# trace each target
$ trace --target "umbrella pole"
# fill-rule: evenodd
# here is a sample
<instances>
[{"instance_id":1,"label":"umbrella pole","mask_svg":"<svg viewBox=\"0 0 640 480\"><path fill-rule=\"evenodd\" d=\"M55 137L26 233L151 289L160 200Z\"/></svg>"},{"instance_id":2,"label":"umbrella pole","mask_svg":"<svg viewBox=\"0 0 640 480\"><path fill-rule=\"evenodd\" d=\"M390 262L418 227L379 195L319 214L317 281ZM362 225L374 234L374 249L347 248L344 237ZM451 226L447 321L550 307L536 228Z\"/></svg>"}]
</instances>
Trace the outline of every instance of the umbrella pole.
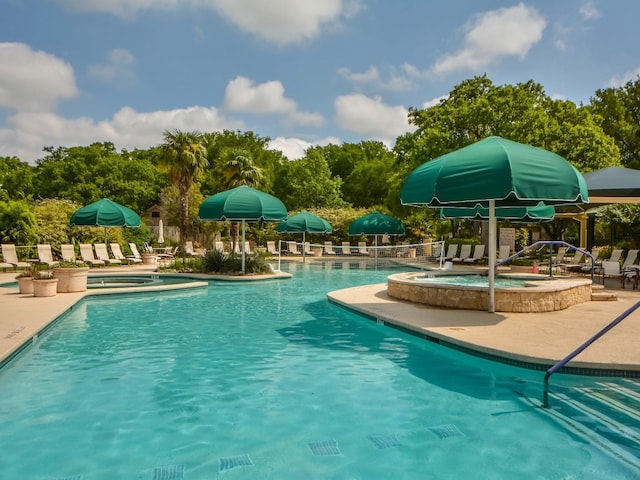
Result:
<instances>
[{"instance_id":1,"label":"umbrella pole","mask_svg":"<svg viewBox=\"0 0 640 480\"><path fill-rule=\"evenodd\" d=\"M246 220L242 219L242 250L241 267L241 271L243 275L245 272L245 221Z\"/></svg>"},{"instance_id":2,"label":"umbrella pole","mask_svg":"<svg viewBox=\"0 0 640 480\"><path fill-rule=\"evenodd\" d=\"M497 247L496 243L497 229L497 225L495 211L495 200L489 200L489 256L488 261L489 269L488 273L489 283L489 292L488 313L495 313L495 267L497 255Z\"/></svg>"},{"instance_id":3,"label":"umbrella pole","mask_svg":"<svg viewBox=\"0 0 640 480\"><path fill-rule=\"evenodd\" d=\"M303 240L302 244L303 256L303 263L306 263L306 245L305 241L306 237L305 236L306 232L303 231Z\"/></svg>"}]
</instances>

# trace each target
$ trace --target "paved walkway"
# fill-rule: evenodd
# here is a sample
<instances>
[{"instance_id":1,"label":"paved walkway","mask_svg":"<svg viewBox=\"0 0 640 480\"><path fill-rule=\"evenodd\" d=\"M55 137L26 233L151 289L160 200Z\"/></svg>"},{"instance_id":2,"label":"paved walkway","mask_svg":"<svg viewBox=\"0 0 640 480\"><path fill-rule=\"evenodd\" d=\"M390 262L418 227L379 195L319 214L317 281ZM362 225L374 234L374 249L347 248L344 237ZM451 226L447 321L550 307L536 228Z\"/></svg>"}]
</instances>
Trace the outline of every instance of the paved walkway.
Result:
<instances>
[{"instance_id":1,"label":"paved walkway","mask_svg":"<svg viewBox=\"0 0 640 480\"><path fill-rule=\"evenodd\" d=\"M607 289L618 293L618 301L602 301L580 304L561 311L541 314L509 313L494 313L433 308L390 299L386 294L386 284L379 284L341 290L328 294L331 300L363 313L472 350L524 362L546 365L551 364L568 354L621 313L640 300L640 292L629 289L621 290L617 280L607 280ZM14 281L16 273L0 273L0 363L22 345L28 342L48 324L70 308L86 295L124 293L126 289L94 289L79 293L60 294L53 297L41 298L18 294L17 286L9 288L1 284ZM631 315L618 326L580 355L572 365L583 368L616 369L640 372L640 310ZM100 269L99 273L107 272L152 273L156 266L139 265ZM159 287L135 287L138 293L144 288L153 289Z\"/></svg>"}]
</instances>

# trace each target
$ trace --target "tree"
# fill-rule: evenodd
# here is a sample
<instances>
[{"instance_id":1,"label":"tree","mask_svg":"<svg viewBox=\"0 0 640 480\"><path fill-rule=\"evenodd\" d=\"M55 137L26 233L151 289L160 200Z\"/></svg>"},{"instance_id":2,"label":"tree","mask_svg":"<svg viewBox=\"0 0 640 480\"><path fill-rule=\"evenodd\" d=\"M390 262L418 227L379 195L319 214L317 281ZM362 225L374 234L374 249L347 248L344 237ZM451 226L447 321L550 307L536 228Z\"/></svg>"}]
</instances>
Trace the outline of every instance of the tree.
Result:
<instances>
[{"instance_id":1,"label":"tree","mask_svg":"<svg viewBox=\"0 0 640 480\"><path fill-rule=\"evenodd\" d=\"M0 240L4 243L13 243L21 245L27 245L32 244L38 241L36 218L31 208L25 201L20 200L16 201L0 202Z\"/></svg>"},{"instance_id":2,"label":"tree","mask_svg":"<svg viewBox=\"0 0 640 480\"><path fill-rule=\"evenodd\" d=\"M14 200L27 199L31 197L33 192L33 180L34 170L32 166L25 162L21 162L17 157L0 157L0 191L4 192L8 198Z\"/></svg>"},{"instance_id":3,"label":"tree","mask_svg":"<svg viewBox=\"0 0 640 480\"><path fill-rule=\"evenodd\" d=\"M628 168L640 169L640 75L633 81L629 81L623 87L597 90L591 100L590 108L593 113L600 117L603 131L613 138L620 151L622 165Z\"/></svg>"},{"instance_id":4,"label":"tree","mask_svg":"<svg viewBox=\"0 0 640 480\"><path fill-rule=\"evenodd\" d=\"M202 134L196 131L190 132L173 131L164 131L164 142L160 147L159 166L168 173L170 181L178 190L180 199L180 222L179 226L180 238L180 245L185 245L189 213L189 192L194 181L199 180L208 164L207 152L203 144Z\"/></svg>"}]
</instances>

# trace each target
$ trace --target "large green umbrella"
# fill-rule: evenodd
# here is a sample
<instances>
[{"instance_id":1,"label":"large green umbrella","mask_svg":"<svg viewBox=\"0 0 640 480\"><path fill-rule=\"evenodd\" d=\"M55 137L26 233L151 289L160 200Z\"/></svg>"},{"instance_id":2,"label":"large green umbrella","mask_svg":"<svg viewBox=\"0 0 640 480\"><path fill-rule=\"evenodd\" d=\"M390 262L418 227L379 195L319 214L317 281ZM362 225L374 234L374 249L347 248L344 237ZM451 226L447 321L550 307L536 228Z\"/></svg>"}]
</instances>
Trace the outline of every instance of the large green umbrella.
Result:
<instances>
[{"instance_id":1,"label":"large green umbrella","mask_svg":"<svg viewBox=\"0 0 640 480\"><path fill-rule=\"evenodd\" d=\"M328 221L303 209L302 211L288 218L279 224L277 228L277 233L302 233L303 237L303 262L305 261L306 253L306 249L304 248L306 237L306 233L313 233L317 234L332 233L332 228Z\"/></svg>"},{"instance_id":2,"label":"large green umbrella","mask_svg":"<svg viewBox=\"0 0 640 480\"><path fill-rule=\"evenodd\" d=\"M245 222L279 222L287 219L287 210L284 204L276 197L248 186L240 186L211 196L204 200L199 208L199 215L200 220L221 221L242 221L242 274L245 270Z\"/></svg>"},{"instance_id":3,"label":"large green umbrella","mask_svg":"<svg viewBox=\"0 0 640 480\"><path fill-rule=\"evenodd\" d=\"M496 207L535 206L542 201L549 205L565 205L589 203L586 182L578 170L557 154L538 148L493 136L427 162L414 170L404 182L401 194L401 202L405 205L439 207L453 206L474 208L479 205L489 209L489 312L494 312L496 244Z\"/></svg>"},{"instance_id":4,"label":"large green umbrella","mask_svg":"<svg viewBox=\"0 0 640 480\"><path fill-rule=\"evenodd\" d=\"M375 245L377 248L378 242L378 235L404 235L405 231L403 224L397 219L391 216L386 215L376 211L365 215L353 221L348 228L348 233L350 236L365 235L371 235L375 237ZM375 253L376 265L377 263L378 249L376 248Z\"/></svg>"},{"instance_id":5,"label":"large green umbrella","mask_svg":"<svg viewBox=\"0 0 640 480\"><path fill-rule=\"evenodd\" d=\"M105 198L85 206L77 210L71 217L69 222L71 226L96 226L105 228L105 244L106 242L106 227L140 227L141 221L137 213L130 209L120 204Z\"/></svg>"},{"instance_id":6,"label":"large green umbrella","mask_svg":"<svg viewBox=\"0 0 640 480\"><path fill-rule=\"evenodd\" d=\"M553 220L555 215L555 208L540 202L536 207L500 207L495 209L496 220L504 220L516 223L531 223L548 222ZM458 219L485 220L489 220L489 209L481 206L476 206L475 208L465 207L458 208L454 207L449 207L441 208L440 218L445 219Z\"/></svg>"}]
</instances>

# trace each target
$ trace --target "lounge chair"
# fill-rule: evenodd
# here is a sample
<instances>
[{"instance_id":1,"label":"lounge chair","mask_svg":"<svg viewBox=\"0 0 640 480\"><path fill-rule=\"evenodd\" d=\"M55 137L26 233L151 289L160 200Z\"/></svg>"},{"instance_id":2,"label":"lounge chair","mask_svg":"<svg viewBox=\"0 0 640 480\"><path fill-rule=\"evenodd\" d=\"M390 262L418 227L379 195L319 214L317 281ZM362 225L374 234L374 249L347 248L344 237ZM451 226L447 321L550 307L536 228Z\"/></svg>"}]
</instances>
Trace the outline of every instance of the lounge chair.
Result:
<instances>
[{"instance_id":1,"label":"lounge chair","mask_svg":"<svg viewBox=\"0 0 640 480\"><path fill-rule=\"evenodd\" d=\"M599 271L602 262L599 258L600 248L594 246L590 252L594 260L593 265L594 271ZM592 269L592 263L590 258L587 258L585 264L581 269L581 273L590 273Z\"/></svg>"},{"instance_id":2,"label":"lounge chair","mask_svg":"<svg viewBox=\"0 0 640 480\"><path fill-rule=\"evenodd\" d=\"M325 241L324 244L324 253L327 255L335 255L336 253L333 249L333 245L331 241Z\"/></svg>"},{"instance_id":3,"label":"lounge chair","mask_svg":"<svg viewBox=\"0 0 640 480\"><path fill-rule=\"evenodd\" d=\"M252 253L251 244L250 246L250 241L245 241L244 246L245 255L246 254L250 254Z\"/></svg>"},{"instance_id":4,"label":"lounge chair","mask_svg":"<svg viewBox=\"0 0 640 480\"><path fill-rule=\"evenodd\" d=\"M350 247L350 243L348 242L342 242L342 253L345 255L352 255L352 253Z\"/></svg>"},{"instance_id":5,"label":"lounge chair","mask_svg":"<svg viewBox=\"0 0 640 480\"><path fill-rule=\"evenodd\" d=\"M500 245L498 252L498 255L497 260L500 261L504 260L510 256L510 246L508 245Z\"/></svg>"},{"instance_id":6,"label":"lounge chair","mask_svg":"<svg viewBox=\"0 0 640 480\"><path fill-rule=\"evenodd\" d=\"M215 241L215 250L216 250L222 253L225 252L224 246L224 242L222 241Z\"/></svg>"},{"instance_id":7,"label":"lounge chair","mask_svg":"<svg viewBox=\"0 0 640 480\"><path fill-rule=\"evenodd\" d=\"M159 259L170 260L174 259L177 252L178 247L165 247L163 250L156 254Z\"/></svg>"},{"instance_id":8,"label":"lounge chair","mask_svg":"<svg viewBox=\"0 0 640 480\"><path fill-rule=\"evenodd\" d=\"M304 246L303 244L304 250L304 254L308 256L311 255L313 255L313 250L312 252L310 242L304 242Z\"/></svg>"},{"instance_id":9,"label":"lounge chair","mask_svg":"<svg viewBox=\"0 0 640 480\"><path fill-rule=\"evenodd\" d=\"M358 253L361 255L369 256L369 253L366 242L359 242L358 245Z\"/></svg>"},{"instance_id":10,"label":"lounge chair","mask_svg":"<svg viewBox=\"0 0 640 480\"><path fill-rule=\"evenodd\" d=\"M30 268L31 264L28 262L19 261L18 258L16 248L14 244L2 244L1 246L3 258L3 264L8 264L13 266L13 268Z\"/></svg>"},{"instance_id":11,"label":"lounge chair","mask_svg":"<svg viewBox=\"0 0 640 480\"><path fill-rule=\"evenodd\" d=\"M460 263L465 261L466 259L471 257L472 248L472 244L463 244L460 249L460 254L456 257L452 258L452 261L457 263L460 262Z\"/></svg>"},{"instance_id":12,"label":"lounge chair","mask_svg":"<svg viewBox=\"0 0 640 480\"><path fill-rule=\"evenodd\" d=\"M184 251L187 256L194 257L203 257L204 253L200 252L195 249L194 250L193 242L191 241L186 241L184 247Z\"/></svg>"},{"instance_id":13,"label":"lounge chair","mask_svg":"<svg viewBox=\"0 0 640 480\"><path fill-rule=\"evenodd\" d=\"M155 253L153 248L150 246L148 242L144 242L143 245L144 253L148 253L152 254Z\"/></svg>"},{"instance_id":14,"label":"lounge chair","mask_svg":"<svg viewBox=\"0 0 640 480\"><path fill-rule=\"evenodd\" d=\"M287 241L287 248L288 252L294 255L301 255L301 253L298 249L297 244L295 241Z\"/></svg>"},{"instance_id":15,"label":"lounge chair","mask_svg":"<svg viewBox=\"0 0 640 480\"><path fill-rule=\"evenodd\" d=\"M458 248L458 244L450 244L448 247L446 255L444 257L445 262L447 260L451 261L457 256Z\"/></svg>"},{"instance_id":16,"label":"lounge chair","mask_svg":"<svg viewBox=\"0 0 640 480\"><path fill-rule=\"evenodd\" d=\"M129 247L130 249L132 254L126 256L127 259L131 259L136 263L140 263L143 261L136 244L132 242L129 243Z\"/></svg>"},{"instance_id":17,"label":"lounge chair","mask_svg":"<svg viewBox=\"0 0 640 480\"><path fill-rule=\"evenodd\" d=\"M114 258L118 260L123 263L142 263L142 259L137 259L131 256L127 257L122 253L120 245L117 243L110 243L110 247Z\"/></svg>"},{"instance_id":18,"label":"lounge chair","mask_svg":"<svg viewBox=\"0 0 640 480\"><path fill-rule=\"evenodd\" d=\"M636 265L636 261L640 250L634 249L628 250L628 252L624 262L621 268L623 275L624 279L629 280L635 279L638 273L638 265ZM623 279L622 286L624 289L624 281Z\"/></svg>"},{"instance_id":19,"label":"lounge chair","mask_svg":"<svg viewBox=\"0 0 640 480\"><path fill-rule=\"evenodd\" d=\"M279 254L275 241L267 241L267 252L273 255L277 255Z\"/></svg>"},{"instance_id":20,"label":"lounge chair","mask_svg":"<svg viewBox=\"0 0 640 480\"><path fill-rule=\"evenodd\" d=\"M474 246L473 255L463 260L464 263L474 263L482 261L484 257L485 247L485 245L479 244Z\"/></svg>"},{"instance_id":21,"label":"lounge chair","mask_svg":"<svg viewBox=\"0 0 640 480\"><path fill-rule=\"evenodd\" d=\"M80 256L83 261L91 266L104 266L105 262L96 258L94 254L93 248L91 244L79 244L80 252Z\"/></svg>"},{"instance_id":22,"label":"lounge chair","mask_svg":"<svg viewBox=\"0 0 640 480\"><path fill-rule=\"evenodd\" d=\"M118 259L110 257L108 253L106 243L95 243L94 246L96 257L107 265L119 265L123 262Z\"/></svg>"},{"instance_id":23,"label":"lounge chair","mask_svg":"<svg viewBox=\"0 0 640 480\"><path fill-rule=\"evenodd\" d=\"M618 261L602 261L602 284L605 285L605 278L621 278L622 287L624 287L624 283L625 279L619 263Z\"/></svg>"},{"instance_id":24,"label":"lounge chair","mask_svg":"<svg viewBox=\"0 0 640 480\"><path fill-rule=\"evenodd\" d=\"M439 260L442 255L443 250L444 248L444 244L443 242L439 242L436 246L434 252L433 250L432 256L434 260L439 261Z\"/></svg>"},{"instance_id":25,"label":"lounge chair","mask_svg":"<svg viewBox=\"0 0 640 480\"><path fill-rule=\"evenodd\" d=\"M622 249L614 249L611 254L611 255L608 260L608 261L613 262L619 262L621 258L623 251Z\"/></svg>"},{"instance_id":26,"label":"lounge chair","mask_svg":"<svg viewBox=\"0 0 640 480\"><path fill-rule=\"evenodd\" d=\"M59 262L54 260L50 244L38 244L37 246L38 258L38 262L41 264L47 265L48 268L58 266Z\"/></svg>"},{"instance_id":27,"label":"lounge chair","mask_svg":"<svg viewBox=\"0 0 640 480\"><path fill-rule=\"evenodd\" d=\"M576 251L570 261L559 265L560 269L566 271L581 270L584 265L583 259L584 261L584 255L582 252Z\"/></svg>"}]
</instances>

